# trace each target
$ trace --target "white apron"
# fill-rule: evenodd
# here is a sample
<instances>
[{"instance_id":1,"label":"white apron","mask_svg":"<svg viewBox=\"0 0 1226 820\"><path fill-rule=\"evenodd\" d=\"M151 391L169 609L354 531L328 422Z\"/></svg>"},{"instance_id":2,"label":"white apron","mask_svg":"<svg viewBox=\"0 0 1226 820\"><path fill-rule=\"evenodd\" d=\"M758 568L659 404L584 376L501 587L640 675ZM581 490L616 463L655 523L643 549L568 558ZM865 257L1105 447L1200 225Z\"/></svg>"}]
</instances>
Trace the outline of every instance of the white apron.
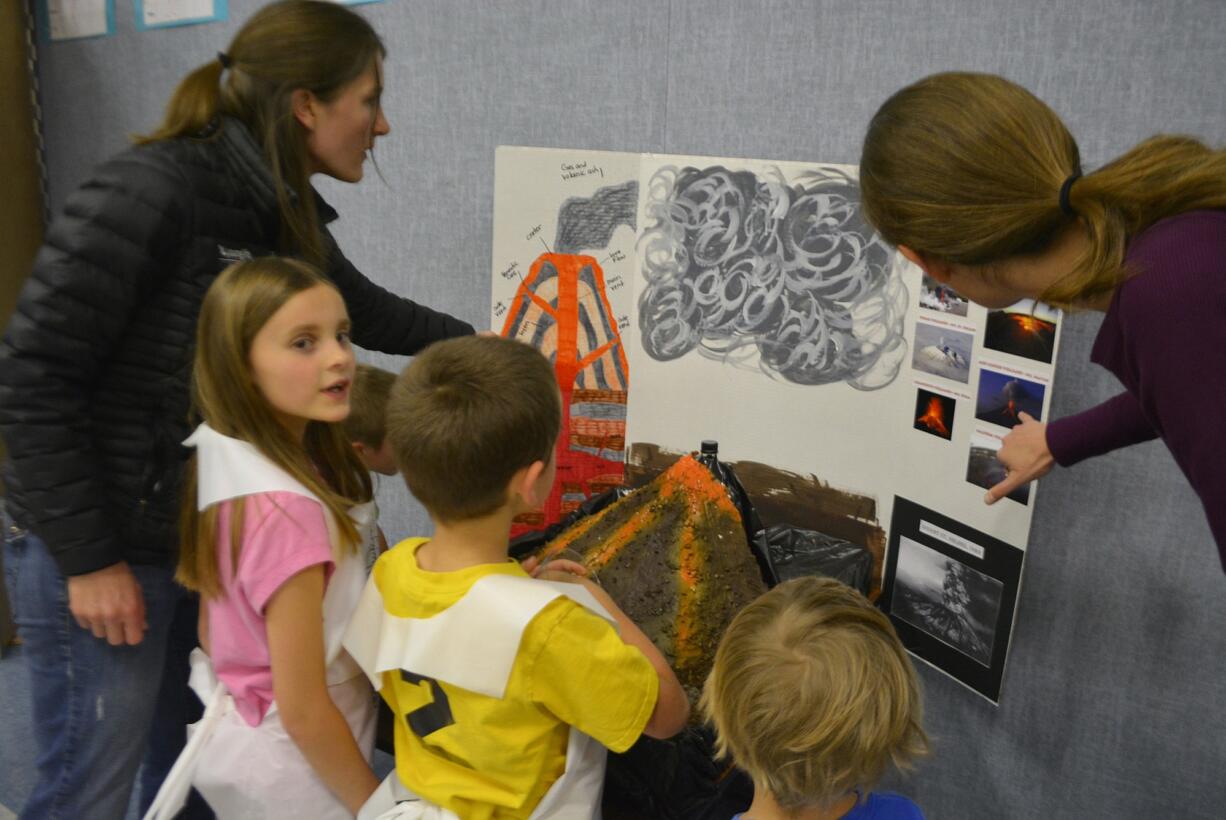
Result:
<instances>
[{"instance_id":1,"label":"white apron","mask_svg":"<svg viewBox=\"0 0 1226 820\"><path fill-rule=\"evenodd\" d=\"M145 820L170 820L182 808L192 786L196 786L218 817L225 820L300 817L325 819L353 817L321 781L283 727L274 701L259 726L249 726L237 711L232 697L216 676L208 656L199 648L192 651L190 684L206 707L201 720L188 728L189 740L145 815ZM365 576L363 555L348 554L337 558L323 601L323 632L328 693L344 717L368 761L373 748L376 712L370 684L341 644L345 627L362 593ZM184 443L197 448L199 509L225 500L263 492L290 492L316 499L310 491L245 442L221 435L203 423ZM329 510L324 510L335 557L340 555L338 531Z\"/></svg>"},{"instance_id":2,"label":"white apron","mask_svg":"<svg viewBox=\"0 0 1226 820\"><path fill-rule=\"evenodd\" d=\"M504 697L524 628L545 606L564 595L614 624L613 619L588 590L577 584L554 582L504 575L491 575L477 580L463 598L430 619L402 618L387 613L373 578L368 581L345 635L344 646L377 688L385 671L405 670L495 698ZM601 743L571 727L564 773L554 782L530 817L562 820L599 820L607 751ZM457 820L456 815L421 798L404 787L394 770L364 805L358 816L359 820ZM458 635L464 635L464 653L454 652Z\"/></svg>"},{"instance_id":3,"label":"white apron","mask_svg":"<svg viewBox=\"0 0 1226 820\"><path fill-rule=\"evenodd\" d=\"M378 508L376 502L372 500L349 508L348 514L358 531L360 540L359 551L363 556L365 574L368 578L378 557L380 544L378 522Z\"/></svg>"}]
</instances>

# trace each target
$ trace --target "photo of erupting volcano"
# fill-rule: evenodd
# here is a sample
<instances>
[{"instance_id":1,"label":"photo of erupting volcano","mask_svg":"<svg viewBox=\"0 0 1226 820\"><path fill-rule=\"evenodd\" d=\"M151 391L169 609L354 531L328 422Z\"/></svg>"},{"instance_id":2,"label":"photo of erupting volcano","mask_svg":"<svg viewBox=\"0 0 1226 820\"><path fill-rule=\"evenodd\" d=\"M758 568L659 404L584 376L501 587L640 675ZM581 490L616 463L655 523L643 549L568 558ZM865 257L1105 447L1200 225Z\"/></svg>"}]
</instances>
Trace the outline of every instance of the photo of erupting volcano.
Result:
<instances>
[{"instance_id":1,"label":"photo of erupting volcano","mask_svg":"<svg viewBox=\"0 0 1226 820\"><path fill-rule=\"evenodd\" d=\"M984 368L980 372L975 414L978 419L1010 429L1021 422L1020 413L1025 412L1037 421L1041 421L1046 387L1036 382Z\"/></svg>"},{"instance_id":2,"label":"photo of erupting volcano","mask_svg":"<svg viewBox=\"0 0 1226 820\"><path fill-rule=\"evenodd\" d=\"M973 334L945 327L917 321L912 365L915 369L965 384L969 383L970 363L973 346Z\"/></svg>"},{"instance_id":3,"label":"photo of erupting volcano","mask_svg":"<svg viewBox=\"0 0 1226 820\"><path fill-rule=\"evenodd\" d=\"M1006 478L1006 470L996 457L1002 443L994 437L977 430L971 437L966 481L989 490ZM1024 505L1028 505L1031 484L1024 484L1008 494L1007 498Z\"/></svg>"},{"instance_id":4,"label":"photo of erupting volcano","mask_svg":"<svg viewBox=\"0 0 1226 820\"><path fill-rule=\"evenodd\" d=\"M895 496L885 580L880 606L889 616L907 650L996 704L999 700L1008 655L1025 551L934 510Z\"/></svg>"},{"instance_id":5,"label":"photo of erupting volcano","mask_svg":"<svg viewBox=\"0 0 1226 820\"><path fill-rule=\"evenodd\" d=\"M1003 586L1000 581L971 568L964 563L904 536L899 538L899 551L891 613L971 658L985 667L990 666L995 637L994 632L1000 607Z\"/></svg>"},{"instance_id":6,"label":"photo of erupting volcano","mask_svg":"<svg viewBox=\"0 0 1226 820\"><path fill-rule=\"evenodd\" d=\"M918 387L914 418L914 428L949 441L952 435L956 402L953 398L928 391Z\"/></svg>"},{"instance_id":7,"label":"photo of erupting volcano","mask_svg":"<svg viewBox=\"0 0 1226 820\"><path fill-rule=\"evenodd\" d=\"M968 315L969 301L947 285L941 283L924 273L922 278L919 301L920 306L926 309L963 317Z\"/></svg>"},{"instance_id":8,"label":"photo of erupting volcano","mask_svg":"<svg viewBox=\"0 0 1226 820\"><path fill-rule=\"evenodd\" d=\"M984 347L1049 364L1053 361L1055 345L1058 311L1044 304L1029 300L1024 300L1004 310L989 312L986 324Z\"/></svg>"}]
</instances>

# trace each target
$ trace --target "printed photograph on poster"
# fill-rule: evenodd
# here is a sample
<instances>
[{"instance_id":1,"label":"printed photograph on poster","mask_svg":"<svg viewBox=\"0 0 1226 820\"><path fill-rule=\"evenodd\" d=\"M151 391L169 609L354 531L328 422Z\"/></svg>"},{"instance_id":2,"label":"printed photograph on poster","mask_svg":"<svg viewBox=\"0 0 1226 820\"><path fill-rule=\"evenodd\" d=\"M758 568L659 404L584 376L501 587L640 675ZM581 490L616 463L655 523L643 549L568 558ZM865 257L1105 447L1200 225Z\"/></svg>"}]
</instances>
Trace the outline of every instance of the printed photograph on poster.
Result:
<instances>
[{"instance_id":1,"label":"printed photograph on poster","mask_svg":"<svg viewBox=\"0 0 1226 820\"><path fill-rule=\"evenodd\" d=\"M947 285L941 283L924 273L922 277L919 302L921 308L963 317L968 315L969 301Z\"/></svg>"},{"instance_id":2,"label":"printed photograph on poster","mask_svg":"<svg viewBox=\"0 0 1226 820\"><path fill-rule=\"evenodd\" d=\"M1046 389L1045 385L1020 377L984 368L980 370L975 415L977 419L1009 429L1021 422L1020 413L1026 412L1037 421L1041 421Z\"/></svg>"},{"instance_id":3,"label":"printed photograph on poster","mask_svg":"<svg viewBox=\"0 0 1226 820\"><path fill-rule=\"evenodd\" d=\"M969 383L970 363L973 346L973 334L954 329L930 324L917 321L912 365L914 369L965 384Z\"/></svg>"},{"instance_id":4,"label":"printed photograph on poster","mask_svg":"<svg viewBox=\"0 0 1226 820\"><path fill-rule=\"evenodd\" d=\"M974 528L901 497L895 495L881 606L893 623L906 649L917 657L995 703L999 701L1019 591L1024 552Z\"/></svg>"},{"instance_id":5,"label":"printed photograph on poster","mask_svg":"<svg viewBox=\"0 0 1226 820\"><path fill-rule=\"evenodd\" d=\"M1050 364L1053 360L1059 311L1045 304L1026 299L1006 309L989 312L986 322L984 344L986 348Z\"/></svg>"},{"instance_id":6,"label":"printed photograph on poster","mask_svg":"<svg viewBox=\"0 0 1226 820\"><path fill-rule=\"evenodd\" d=\"M986 489L990 489L1004 480L1006 476L1005 468L996 457L1002 443L1001 438L991 433L981 430L974 430L970 442L966 480L970 483ZM1017 488L1008 494L1005 498L1028 506L1031 484L1027 483Z\"/></svg>"},{"instance_id":7,"label":"printed photograph on poster","mask_svg":"<svg viewBox=\"0 0 1226 820\"><path fill-rule=\"evenodd\" d=\"M892 613L985 666L989 666L994 642L994 628L1001 598L1002 584L996 579L970 568L965 562L927 547L905 536L900 536L895 583L895 592Z\"/></svg>"},{"instance_id":8,"label":"printed photograph on poster","mask_svg":"<svg viewBox=\"0 0 1226 820\"><path fill-rule=\"evenodd\" d=\"M918 387L914 415L914 428L948 441L952 436L956 406L956 402L953 398Z\"/></svg>"}]
</instances>

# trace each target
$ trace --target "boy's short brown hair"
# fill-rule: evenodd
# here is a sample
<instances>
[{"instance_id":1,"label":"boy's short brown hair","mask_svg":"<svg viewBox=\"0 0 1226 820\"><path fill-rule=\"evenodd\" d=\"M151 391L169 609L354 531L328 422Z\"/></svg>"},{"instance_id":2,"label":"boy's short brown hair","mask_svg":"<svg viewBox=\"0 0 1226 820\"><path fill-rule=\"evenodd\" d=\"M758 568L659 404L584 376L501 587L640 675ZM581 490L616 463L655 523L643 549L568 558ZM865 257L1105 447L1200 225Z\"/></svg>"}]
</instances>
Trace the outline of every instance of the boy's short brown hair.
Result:
<instances>
[{"instance_id":1,"label":"boy's short brown hair","mask_svg":"<svg viewBox=\"0 0 1226 820\"><path fill-rule=\"evenodd\" d=\"M788 809L831 805L857 787L869 790L891 763L902 769L928 749L922 725L922 703L915 672L888 618L853 589L830 578L809 577L785 581L744 608L734 619L722 639L699 705L716 726L718 753L728 755L754 780L755 788L768 790L781 807Z\"/></svg>"},{"instance_id":2,"label":"boy's short brown hair","mask_svg":"<svg viewBox=\"0 0 1226 820\"><path fill-rule=\"evenodd\" d=\"M386 412L391 388L397 378L394 373L370 365L358 364L350 391L350 412L343 424L346 436L352 442L358 442L370 448L377 449L382 446L386 433Z\"/></svg>"},{"instance_id":3,"label":"boy's short brown hair","mask_svg":"<svg viewBox=\"0 0 1226 820\"><path fill-rule=\"evenodd\" d=\"M457 522L490 514L505 504L507 484L517 471L538 461L549 462L562 424L559 394L553 369L540 352L524 343L492 336L469 336L433 343L408 366L393 386L387 412L387 432L399 467L412 493L438 521Z\"/></svg>"}]
</instances>

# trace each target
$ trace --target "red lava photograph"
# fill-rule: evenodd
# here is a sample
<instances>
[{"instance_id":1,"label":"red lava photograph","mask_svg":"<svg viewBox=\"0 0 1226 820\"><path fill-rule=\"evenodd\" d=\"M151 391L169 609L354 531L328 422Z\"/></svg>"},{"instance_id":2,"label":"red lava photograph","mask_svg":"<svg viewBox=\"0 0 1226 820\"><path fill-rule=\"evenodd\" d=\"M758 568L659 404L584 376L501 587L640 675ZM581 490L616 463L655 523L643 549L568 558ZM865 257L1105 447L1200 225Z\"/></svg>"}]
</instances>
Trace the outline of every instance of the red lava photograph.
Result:
<instances>
[{"instance_id":1,"label":"red lava photograph","mask_svg":"<svg viewBox=\"0 0 1226 820\"><path fill-rule=\"evenodd\" d=\"M984 347L1049 364L1053 361L1056 332L1056 311L1045 305L1036 305L1029 299L1005 310L989 312L985 328Z\"/></svg>"},{"instance_id":2,"label":"red lava photograph","mask_svg":"<svg viewBox=\"0 0 1226 820\"><path fill-rule=\"evenodd\" d=\"M914 428L946 440L951 440L956 403L953 398L918 388L914 416Z\"/></svg>"}]
</instances>

